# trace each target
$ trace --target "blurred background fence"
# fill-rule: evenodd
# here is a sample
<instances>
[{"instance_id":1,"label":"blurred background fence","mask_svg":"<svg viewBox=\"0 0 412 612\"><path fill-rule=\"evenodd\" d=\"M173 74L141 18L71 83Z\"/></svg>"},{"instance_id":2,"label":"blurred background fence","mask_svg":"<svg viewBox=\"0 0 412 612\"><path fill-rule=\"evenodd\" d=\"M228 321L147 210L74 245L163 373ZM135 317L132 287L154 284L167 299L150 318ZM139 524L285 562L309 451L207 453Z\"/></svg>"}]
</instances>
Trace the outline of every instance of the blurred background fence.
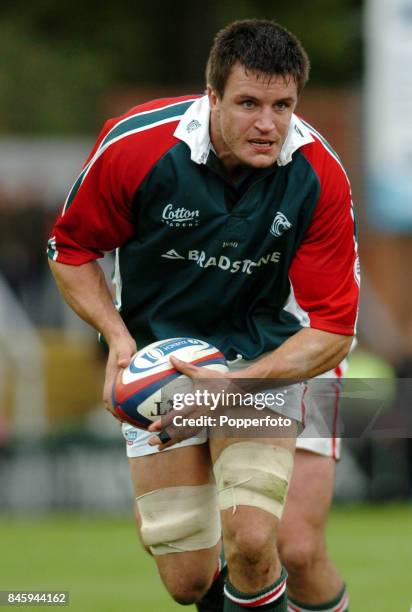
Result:
<instances>
[{"instance_id":1,"label":"blurred background fence","mask_svg":"<svg viewBox=\"0 0 412 612\"><path fill-rule=\"evenodd\" d=\"M101 408L101 389L104 372L104 356L93 331L76 318L60 299L47 267L45 246L53 221L104 120L150 98L204 90L204 67L213 34L230 20L251 17L273 18L299 35L313 63L311 80L297 110L327 138L340 155L351 178L360 231L360 250L363 278L358 347L353 357L350 376L386 378L394 380L393 401L409 411L412 398L397 391L399 378L412 378L412 122L410 110L412 106L412 0L314 0L305 8L300 0L279 3L243 0L197 4L183 0L171 10L169 2L134 3L123 0L110 4L73 0L70 4L45 1L28 5L21 0L2 1L0 11L0 509L98 508L116 512L129 506L131 494L119 425ZM384 440L345 440L346 453L338 469L336 496L337 500L410 499L412 491L412 441L403 435ZM110 255L103 264L109 271Z\"/></svg>"}]
</instances>

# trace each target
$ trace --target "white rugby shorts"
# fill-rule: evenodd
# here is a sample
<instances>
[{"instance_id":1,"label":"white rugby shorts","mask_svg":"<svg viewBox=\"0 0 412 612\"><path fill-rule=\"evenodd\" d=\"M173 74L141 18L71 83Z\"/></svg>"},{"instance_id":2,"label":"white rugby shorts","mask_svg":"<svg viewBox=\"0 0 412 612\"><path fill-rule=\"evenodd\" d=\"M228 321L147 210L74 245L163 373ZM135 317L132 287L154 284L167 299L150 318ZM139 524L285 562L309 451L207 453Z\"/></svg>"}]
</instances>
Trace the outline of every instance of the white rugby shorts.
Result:
<instances>
[{"instance_id":1,"label":"white rugby shorts","mask_svg":"<svg viewBox=\"0 0 412 612\"><path fill-rule=\"evenodd\" d=\"M304 428L296 441L296 449L306 450L324 456L331 457L339 461L341 453L341 439L339 435L340 416L339 414L340 398L342 386L342 378L349 367L346 358L335 368L307 382L303 400L304 417L303 422ZM317 381L321 380L321 386Z\"/></svg>"}]
</instances>

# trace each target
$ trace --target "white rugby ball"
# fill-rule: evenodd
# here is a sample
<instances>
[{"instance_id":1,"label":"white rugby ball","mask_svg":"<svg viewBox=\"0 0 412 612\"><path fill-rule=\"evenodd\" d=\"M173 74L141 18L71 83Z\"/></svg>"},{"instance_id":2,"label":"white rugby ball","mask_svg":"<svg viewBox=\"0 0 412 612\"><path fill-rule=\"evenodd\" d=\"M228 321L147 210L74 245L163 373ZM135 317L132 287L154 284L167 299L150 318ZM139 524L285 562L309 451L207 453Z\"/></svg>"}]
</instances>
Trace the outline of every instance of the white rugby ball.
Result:
<instances>
[{"instance_id":1,"label":"white rugby ball","mask_svg":"<svg viewBox=\"0 0 412 612\"><path fill-rule=\"evenodd\" d=\"M114 384L112 392L112 403L118 419L142 429L147 429L149 425L171 409L168 400L174 392L190 390L190 379L179 372L173 367L169 359L172 355L183 361L188 362L200 367L208 367L221 373L229 370L224 356L216 347L205 341L197 339L180 337L155 342L138 351L132 358L128 367L120 372Z\"/></svg>"}]
</instances>

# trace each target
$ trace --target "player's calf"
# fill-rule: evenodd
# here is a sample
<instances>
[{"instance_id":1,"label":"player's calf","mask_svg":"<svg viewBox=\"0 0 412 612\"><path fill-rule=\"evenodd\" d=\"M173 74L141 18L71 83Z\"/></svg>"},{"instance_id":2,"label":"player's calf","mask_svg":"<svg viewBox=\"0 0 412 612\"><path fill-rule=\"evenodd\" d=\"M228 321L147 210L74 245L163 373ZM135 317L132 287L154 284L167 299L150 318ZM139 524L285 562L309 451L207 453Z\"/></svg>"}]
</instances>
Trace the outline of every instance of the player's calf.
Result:
<instances>
[{"instance_id":1,"label":"player's calf","mask_svg":"<svg viewBox=\"0 0 412 612\"><path fill-rule=\"evenodd\" d=\"M326 522L332 497L335 467L335 462L331 457L318 454L318 444L315 451L298 449L295 456L294 472L286 505L286 510L281 522L278 537L278 551L282 561L288 572L288 584L289 612L324 611L344 612L347 607L348 597L343 585L343 581L337 570L328 558L325 537Z\"/></svg>"}]
</instances>

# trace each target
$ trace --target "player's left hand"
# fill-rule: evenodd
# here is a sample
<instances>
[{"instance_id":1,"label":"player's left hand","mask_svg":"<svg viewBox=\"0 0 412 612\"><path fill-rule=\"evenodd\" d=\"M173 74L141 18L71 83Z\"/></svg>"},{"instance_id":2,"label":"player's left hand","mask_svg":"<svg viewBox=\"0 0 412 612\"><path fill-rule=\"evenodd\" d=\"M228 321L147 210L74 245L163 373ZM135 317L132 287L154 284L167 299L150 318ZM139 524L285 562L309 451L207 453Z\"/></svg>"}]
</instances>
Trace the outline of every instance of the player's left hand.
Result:
<instances>
[{"instance_id":1,"label":"player's left hand","mask_svg":"<svg viewBox=\"0 0 412 612\"><path fill-rule=\"evenodd\" d=\"M159 433L150 438L148 443L152 446L158 446L159 450L163 450L176 443L191 437L203 429L203 426L177 426L173 424L174 417L177 415L184 417L196 418L210 412L210 406L204 405L196 405L194 406L187 406L180 410L173 409L149 426L148 430L154 434ZM192 364L178 359L174 357L170 357L170 361L176 370L189 377L195 382L194 387L202 388L201 380L208 380L208 390L213 379L228 379L232 376L227 372L223 373L210 368L198 367ZM220 384L220 391L222 391L222 385ZM203 390L207 387L203 385Z\"/></svg>"}]
</instances>

